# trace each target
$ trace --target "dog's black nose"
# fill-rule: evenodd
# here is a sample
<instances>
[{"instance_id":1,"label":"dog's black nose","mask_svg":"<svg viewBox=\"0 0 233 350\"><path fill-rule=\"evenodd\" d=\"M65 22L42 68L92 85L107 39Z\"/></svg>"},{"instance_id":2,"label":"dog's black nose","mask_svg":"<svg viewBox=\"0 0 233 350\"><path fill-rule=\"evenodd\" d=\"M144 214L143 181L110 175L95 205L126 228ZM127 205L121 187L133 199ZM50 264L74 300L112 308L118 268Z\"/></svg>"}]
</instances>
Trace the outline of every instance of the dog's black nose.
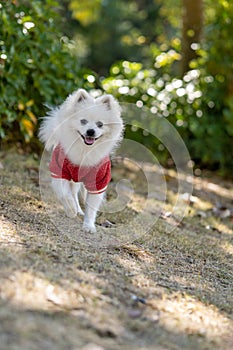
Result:
<instances>
[{"instance_id":1,"label":"dog's black nose","mask_svg":"<svg viewBox=\"0 0 233 350\"><path fill-rule=\"evenodd\" d=\"M93 129L89 129L86 131L86 135L90 137L93 137L95 134L95 130Z\"/></svg>"}]
</instances>

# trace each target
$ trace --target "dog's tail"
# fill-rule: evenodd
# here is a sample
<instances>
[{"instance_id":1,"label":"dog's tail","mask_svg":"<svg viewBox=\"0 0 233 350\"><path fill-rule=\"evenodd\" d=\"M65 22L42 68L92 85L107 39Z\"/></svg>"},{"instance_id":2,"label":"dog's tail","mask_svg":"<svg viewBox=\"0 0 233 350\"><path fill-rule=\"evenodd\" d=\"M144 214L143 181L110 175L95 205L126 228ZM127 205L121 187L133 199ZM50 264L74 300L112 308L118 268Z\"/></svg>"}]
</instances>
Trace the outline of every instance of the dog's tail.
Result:
<instances>
[{"instance_id":1,"label":"dog's tail","mask_svg":"<svg viewBox=\"0 0 233 350\"><path fill-rule=\"evenodd\" d=\"M39 130L39 138L45 145L45 147L48 151L58 144L58 139L57 135L58 129L57 131L56 109L52 109L43 119L42 123Z\"/></svg>"}]
</instances>

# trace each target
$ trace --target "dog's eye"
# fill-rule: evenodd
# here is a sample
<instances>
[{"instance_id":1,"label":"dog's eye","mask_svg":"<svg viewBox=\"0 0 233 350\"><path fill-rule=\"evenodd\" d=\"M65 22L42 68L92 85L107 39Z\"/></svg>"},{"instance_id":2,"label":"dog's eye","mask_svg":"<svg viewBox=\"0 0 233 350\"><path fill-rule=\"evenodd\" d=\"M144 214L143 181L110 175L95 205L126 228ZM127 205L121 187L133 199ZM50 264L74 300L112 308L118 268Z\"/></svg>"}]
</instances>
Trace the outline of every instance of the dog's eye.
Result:
<instances>
[{"instance_id":1,"label":"dog's eye","mask_svg":"<svg viewBox=\"0 0 233 350\"><path fill-rule=\"evenodd\" d=\"M85 119L81 119L80 121L81 125L85 125L89 122Z\"/></svg>"},{"instance_id":2,"label":"dog's eye","mask_svg":"<svg viewBox=\"0 0 233 350\"><path fill-rule=\"evenodd\" d=\"M99 120L96 124L98 128L102 128L103 127L103 123L100 121Z\"/></svg>"}]
</instances>

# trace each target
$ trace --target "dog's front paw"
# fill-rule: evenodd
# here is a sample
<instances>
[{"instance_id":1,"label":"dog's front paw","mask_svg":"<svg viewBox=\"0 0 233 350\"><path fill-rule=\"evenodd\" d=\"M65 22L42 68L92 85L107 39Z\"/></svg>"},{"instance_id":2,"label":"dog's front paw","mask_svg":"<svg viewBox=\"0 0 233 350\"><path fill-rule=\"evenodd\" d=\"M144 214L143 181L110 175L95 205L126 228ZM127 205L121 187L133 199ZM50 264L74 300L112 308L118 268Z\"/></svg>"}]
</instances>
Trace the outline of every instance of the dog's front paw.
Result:
<instances>
[{"instance_id":1,"label":"dog's front paw","mask_svg":"<svg viewBox=\"0 0 233 350\"><path fill-rule=\"evenodd\" d=\"M87 223L84 223L83 226L83 230L90 233L96 233L96 229L95 225L91 225Z\"/></svg>"}]
</instances>

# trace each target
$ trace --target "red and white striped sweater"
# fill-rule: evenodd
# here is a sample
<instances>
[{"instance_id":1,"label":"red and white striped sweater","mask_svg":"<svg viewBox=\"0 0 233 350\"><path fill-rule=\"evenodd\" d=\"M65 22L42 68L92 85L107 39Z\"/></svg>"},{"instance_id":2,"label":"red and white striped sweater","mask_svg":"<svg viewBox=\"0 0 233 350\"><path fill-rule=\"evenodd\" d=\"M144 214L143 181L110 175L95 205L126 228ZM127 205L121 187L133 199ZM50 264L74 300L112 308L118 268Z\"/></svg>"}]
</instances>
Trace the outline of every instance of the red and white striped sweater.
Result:
<instances>
[{"instance_id":1,"label":"red and white striped sweater","mask_svg":"<svg viewBox=\"0 0 233 350\"><path fill-rule=\"evenodd\" d=\"M65 179L69 181L73 180L75 182L83 182L85 187L89 193L96 194L101 193L105 191L111 179L111 163L109 157L104 158L100 163L92 167L85 167L72 164L70 160L66 156L62 147L58 144L53 151L51 160L49 165L49 169L51 173L52 178L61 179Z\"/></svg>"}]
</instances>

